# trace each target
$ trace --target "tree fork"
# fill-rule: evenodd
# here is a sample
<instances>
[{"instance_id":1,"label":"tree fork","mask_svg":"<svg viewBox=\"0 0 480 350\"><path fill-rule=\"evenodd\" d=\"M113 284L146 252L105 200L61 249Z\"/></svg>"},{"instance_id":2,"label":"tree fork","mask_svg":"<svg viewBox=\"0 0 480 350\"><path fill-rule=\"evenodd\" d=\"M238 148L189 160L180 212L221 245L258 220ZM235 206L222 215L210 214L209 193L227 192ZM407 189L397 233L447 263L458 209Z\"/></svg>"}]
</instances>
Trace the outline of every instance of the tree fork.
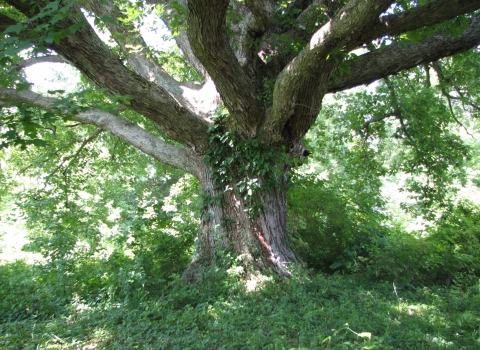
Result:
<instances>
[{"instance_id":1,"label":"tree fork","mask_svg":"<svg viewBox=\"0 0 480 350\"><path fill-rule=\"evenodd\" d=\"M401 71L476 47L480 42L480 16L467 13L480 9L480 0L438 0L393 14L384 13L396 1L386 0L366 0L292 1L287 12L294 9L284 24L277 3L269 0L237 2L224 0L146 0L151 4L169 5L183 6L185 18L178 17L162 18L167 25L182 21L175 29L181 32L176 39L188 62L204 77L204 85L178 83L154 60L144 54L127 50L128 44L146 43L130 33L128 23L115 22L120 11L113 1L90 0L76 3L64 18L57 21L42 13L42 6L53 2L45 1L5 0L29 19L22 22L0 13L0 30L7 30L2 48L11 48L17 29L10 27L20 23L19 43L45 46L65 58L100 88L112 95L130 96L122 108L137 112L154 123L162 135L178 142L181 146L172 145L127 119L129 115L118 115L91 108L75 115L73 119L88 124L92 124L119 137L157 160L193 174L198 178L207 197L197 258L193 261L189 271L202 263L216 263L216 252L228 250L247 259L245 265L255 269L272 269L282 275L296 258L286 242L286 187L291 164L285 158L297 158L305 152L299 141L313 124L319 113L324 95L376 80ZM349 60L348 53L377 39L439 24L463 14L470 27L453 36L441 30L418 43L392 44ZM123 33L119 44L129 60L130 64L101 40L79 9L86 4L100 18L112 17L106 24L112 32ZM12 84L0 88L0 106L10 108L16 101L47 110L54 110L54 99L27 91L17 91ZM31 37L32 27L43 33L41 25L48 25L61 35L54 41ZM208 133L209 126L218 126L214 119L215 112L222 104L229 113L217 135ZM262 53L259 42L270 48L270 63L260 58ZM293 50L288 39L297 37L303 44ZM339 74L338 64L349 66L350 74ZM327 17L321 17L317 4L326 5ZM235 8L241 16L232 20L230 8ZM310 18L319 23L306 31ZM287 38L286 46L279 45L278 37ZM271 81L272 92L265 84L265 76ZM265 92L272 94L262 101Z\"/></svg>"}]
</instances>

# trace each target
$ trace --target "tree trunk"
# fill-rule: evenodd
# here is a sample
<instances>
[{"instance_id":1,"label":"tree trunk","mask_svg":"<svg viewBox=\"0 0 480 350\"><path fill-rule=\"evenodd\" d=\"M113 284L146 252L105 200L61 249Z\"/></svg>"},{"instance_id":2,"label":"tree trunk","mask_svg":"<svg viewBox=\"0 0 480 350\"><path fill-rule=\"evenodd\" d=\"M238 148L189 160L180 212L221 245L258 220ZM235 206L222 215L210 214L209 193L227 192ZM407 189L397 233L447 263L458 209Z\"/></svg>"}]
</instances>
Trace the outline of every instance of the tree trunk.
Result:
<instances>
[{"instance_id":1,"label":"tree trunk","mask_svg":"<svg viewBox=\"0 0 480 350\"><path fill-rule=\"evenodd\" d=\"M277 183L262 191L258 197L258 202L253 204L246 201L244 193L241 192L233 181L220 190L213 179L211 170L205 165L201 175L200 181L205 198L201 230L197 245L196 253L184 276L184 281L194 281L202 274L203 268L210 266L220 266L228 269L232 263L242 266L246 275L261 271L270 271L280 275L290 275L289 266L298 259L292 249L288 246L286 236L286 190L287 174L275 177Z\"/></svg>"}]
</instances>

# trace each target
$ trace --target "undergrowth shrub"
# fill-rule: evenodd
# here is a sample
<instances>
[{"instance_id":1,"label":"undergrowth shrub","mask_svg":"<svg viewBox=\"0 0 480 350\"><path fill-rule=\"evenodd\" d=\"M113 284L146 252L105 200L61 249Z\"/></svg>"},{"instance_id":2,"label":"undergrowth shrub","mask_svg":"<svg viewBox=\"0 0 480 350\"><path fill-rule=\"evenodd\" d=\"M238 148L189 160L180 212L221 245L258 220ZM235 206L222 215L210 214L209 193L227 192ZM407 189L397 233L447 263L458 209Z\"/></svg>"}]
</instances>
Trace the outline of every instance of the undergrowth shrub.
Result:
<instances>
[{"instance_id":1,"label":"undergrowth shrub","mask_svg":"<svg viewBox=\"0 0 480 350\"><path fill-rule=\"evenodd\" d=\"M389 235L379 239L373 247L367 265L367 272L377 280L392 281L407 285L416 286L438 284L447 286L453 284L460 287L466 287L475 284L480 276L480 209L469 202L462 202L457 205L440 223L436 228L429 229L425 235L419 236L400 230L395 230Z\"/></svg>"},{"instance_id":2,"label":"undergrowth shrub","mask_svg":"<svg viewBox=\"0 0 480 350\"><path fill-rule=\"evenodd\" d=\"M294 250L308 267L316 270L330 273L338 271L355 271L359 261L366 259L374 242L385 234L381 223L384 218L375 208L376 198L367 199L367 197L358 198L357 202L352 201L350 194L341 189L329 185L327 181L318 180L305 175L295 179L288 193L288 218L287 223L290 242Z\"/></svg>"},{"instance_id":3,"label":"undergrowth shrub","mask_svg":"<svg viewBox=\"0 0 480 350\"><path fill-rule=\"evenodd\" d=\"M380 239L371 248L371 252L367 261L367 274L376 280L381 281L389 281L406 285L423 284L429 277L425 275L425 269L430 257L434 257L437 253L436 246L430 244L423 239L402 230L393 230L391 234Z\"/></svg>"},{"instance_id":4,"label":"undergrowth shrub","mask_svg":"<svg viewBox=\"0 0 480 350\"><path fill-rule=\"evenodd\" d=\"M473 349L479 346L480 296L479 284L462 290L435 286L428 288L400 288L394 293L391 283L372 283L359 274L345 275L340 274L328 275L296 271L290 279L266 278L253 290L248 290L245 284L235 274L213 268L205 273L204 278L195 284L184 284L179 275L167 282L159 282L160 294L144 293L140 284L141 279L132 282L131 270L125 269L128 257L115 256L110 261L118 274L108 270L107 260L95 267L89 264L78 265L79 269L73 272L85 274L81 295L57 282L58 275L54 269L29 265L19 262L0 266L0 349L88 349L226 349L230 350L257 349L434 349L442 348ZM119 286L112 298L83 299L84 295L94 295L100 286L86 283L90 277L89 269L105 270L109 273L97 282L111 288ZM125 292L126 284L130 284L130 292ZM34 306L36 313L26 311L26 305L31 311Z\"/></svg>"},{"instance_id":5,"label":"undergrowth shrub","mask_svg":"<svg viewBox=\"0 0 480 350\"><path fill-rule=\"evenodd\" d=\"M47 318L55 314L64 312L64 308L70 298L61 284L57 283L55 274L44 273L44 266L31 266L22 261L17 261L10 264L0 265L0 324L6 322L19 321L27 319L42 319Z\"/></svg>"},{"instance_id":6,"label":"undergrowth shrub","mask_svg":"<svg viewBox=\"0 0 480 350\"><path fill-rule=\"evenodd\" d=\"M432 256L430 262L436 269L429 271L435 280L447 284L453 283L460 286L469 285L476 282L480 276L480 208L467 200L458 204L442 221L436 230L433 230L426 239L427 242L437 247L438 255Z\"/></svg>"},{"instance_id":7,"label":"undergrowth shrub","mask_svg":"<svg viewBox=\"0 0 480 350\"><path fill-rule=\"evenodd\" d=\"M157 182L144 181L142 191L131 189L123 191L110 188L115 196L110 198L92 197L75 193L71 195L77 202L62 203L59 193L36 193L32 196L26 196L21 206L26 217L31 242L22 249L32 252L41 253L45 261L43 267L47 275L57 275L53 285L61 286L71 298L74 295L89 302L96 301L117 301L137 299L149 293L157 293L167 281L184 271L189 261L199 226L198 209L200 200L196 194L199 184L190 176L178 176Z\"/></svg>"}]
</instances>

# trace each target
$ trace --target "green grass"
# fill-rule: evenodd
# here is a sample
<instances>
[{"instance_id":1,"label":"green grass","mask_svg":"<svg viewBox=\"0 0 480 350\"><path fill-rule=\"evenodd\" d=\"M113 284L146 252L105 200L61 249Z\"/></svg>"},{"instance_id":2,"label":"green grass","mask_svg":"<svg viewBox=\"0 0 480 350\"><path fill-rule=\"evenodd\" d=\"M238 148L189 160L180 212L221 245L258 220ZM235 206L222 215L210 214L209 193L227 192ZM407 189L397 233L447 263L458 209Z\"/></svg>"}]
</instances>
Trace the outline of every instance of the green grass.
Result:
<instances>
[{"instance_id":1,"label":"green grass","mask_svg":"<svg viewBox=\"0 0 480 350\"><path fill-rule=\"evenodd\" d=\"M90 262L69 270L71 275L59 274L59 268L48 265L29 265L18 261L0 265L0 349L290 349L294 348L329 349L480 349L480 282L463 289L438 287L402 289L399 285L394 291L393 282L375 283L359 276L325 275L319 274L308 276L304 273L300 277L282 281L271 279L255 291L247 291L235 276L212 272L200 285L185 285L176 277L171 282L160 281L145 288L140 281L117 278L109 283L100 273L108 267L100 262ZM80 283L75 271L84 273L84 282ZM89 279L94 275L99 276L97 282Z\"/></svg>"}]
</instances>

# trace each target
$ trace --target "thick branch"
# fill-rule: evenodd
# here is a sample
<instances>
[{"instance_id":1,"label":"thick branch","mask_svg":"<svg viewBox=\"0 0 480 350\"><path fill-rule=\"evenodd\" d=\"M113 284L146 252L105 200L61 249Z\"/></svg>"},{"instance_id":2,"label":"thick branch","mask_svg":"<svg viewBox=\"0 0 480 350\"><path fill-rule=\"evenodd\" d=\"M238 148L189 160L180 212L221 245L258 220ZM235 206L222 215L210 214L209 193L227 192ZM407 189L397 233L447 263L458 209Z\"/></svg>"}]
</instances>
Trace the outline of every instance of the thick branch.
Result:
<instances>
[{"instance_id":1,"label":"thick branch","mask_svg":"<svg viewBox=\"0 0 480 350\"><path fill-rule=\"evenodd\" d=\"M358 47L373 40L381 38L385 36L395 36L410 31L435 25L454 18L460 15L474 11L480 8L480 0L436 0L425 5L414 8L405 12L383 16L378 18L368 29L363 31L356 41L351 42L352 47ZM299 40L308 40L311 35L303 28L307 28L313 17L320 21L321 11L322 7L327 7L328 11L324 15L331 17L338 9L340 2L331 0L316 0L307 8L300 15L296 20L304 26L292 27L287 33L289 37ZM268 67L278 73L294 57L294 53L274 56L272 61ZM297 1L302 4L305 1Z\"/></svg>"},{"instance_id":2,"label":"thick branch","mask_svg":"<svg viewBox=\"0 0 480 350\"><path fill-rule=\"evenodd\" d=\"M313 123L319 111L322 99L327 90L328 82L343 58L341 49L349 46L366 30L375 22L380 14L386 10L392 1L388 0L351 0L338 12L336 16L313 35L309 45L302 50L299 55L286 66L277 78L273 94L273 104L268 114L265 129L275 143L275 138L282 142L286 139L288 143L294 143L303 136Z\"/></svg>"},{"instance_id":3,"label":"thick branch","mask_svg":"<svg viewBox=\"0 0 480 350\"><path fill-rule=\"evenodd\" d=\"M370 41L387 35L392 36L398 35L405 32L421 28L432 26L454 18L461 15L480 9L480 0L438 0L405 12L381 17L376 25L367 33L365 33L365 38L362 38L364 42Z\"/></svg>"},{"instance_id":4,"label":"thick branch","mask_svg":"<svg viewBox=\"0 0 480 350\"><path fill-rule=\"evenodd\" d=\"M188 5L188 18L187 31L191 46L195 54L202 63L214 81L230 114L233 128L248 134L252 133L260 121L261 107L253 91L250 81L237 60L233 51L230 46L226 25L226 16L229 0L189 0Z\"/></svg>"},{"instance_id":5,"label":"thick branch","mask_svg":"<svg viewBox=\"0 0 480 350\"><path fill-rule=\"evenodd\" d=\"M149 57L148 46L139 32L134 26L121 23L121 20L124 15L115 5L112 0L98 1L100 0L87 0L83 3L87 9L93 12L98 16L108 16L116 20L117 23L107 22L106 25L110 32L114 33L113 37L126 56L129 64L135 72L147 80L151 81L164 88L182 105L203 117L210 117L212 113L218 106L217 100L219 100L218 94L210 89L207 85L210 83L208 79L202 87L200 84L184 83L179 83L166 72L162 66Z\"/></svg>"},{"instance_id":6,"label":"thick branch","mask_svg":"<svg viewBox=\"0 0 480 350\"><path fill-rule=\"evenodd\" d=\"M175 146L163 141L146 130L129 121L107 112L96 110L91 110L73 115L72 119L81 123L95 125L100 128L109 132L118 137L161 162L193 174L198 176L196 163L189 157L186 150ZM14 103L25 103L46 110L51 110L62 115L70 115L69 111L62 111L58 100L54 98L41 95L31 91L17 91L13 89L0 89L0 106L6 107Z\"/></svg>"},{"instance_id":7,"label":"thick branch","mask_svg":"<svg viewBox=\"0 0 480 350\"><path fill-rule=\"evenodd\" d=\"M54 63L69 63L69 62L59 55L46 55L48 56L43 56L35 57L18 62L14 64L10 70L11 71L18 71L24 68L26 68L38 63L43 63L47 62Z\"/></svg>"},{"instance_id":8,"label":"thick branch","mask_svg":"<svg viewBox=\"0 0 480 350\"><path fill-rule=\"evenodd\" d=\"M412 68L424 63L435 61L439 59L463 52L476 47L480 44L480 15L478 15L470 21L470 28L466 29L463 34L457 37L448 36L439 33L430 38L425 39L419 43L409 43L401 45L394 45L365 54L345 63L350 69L351 74L346 74L342 76L335 76L327 92L336 92L348 89L363 84L368 84L379 79L395 74L403 70Z\"/></svg>"},{"instance_id":9,"label":"thick branch","mask_svg":"<svg viewBox=\"0 0 480 350\"><path fill-rule=\"evenodd\" d=\"M105 23L110 32L113 33L112 37L122 50L133 70L147 80L154 81L159 85L164 87L173 92L180 94L181 90L178 83L159 65L154 61L146 57L148 53L146 48L148 47L139 32L134 26L125 24L120 21L124 16L117 6L110 0L85 0L82 4L88 10L94 13L99 17L103 16L107 16L115 20L115 23L109 21Z\"/></svg>"},{"instance_id":10,"label":"thick branch","mask_svg":"<svg viewBox=\"0 0 480 350\"><path fill-rule=\"evenodd\" d=\"M335 13L343 6L343 3L333 0L324 0L302 1L294 1L290 4L289 8L303 11L294 19L298 24L293 26L286 31L283 35L299 42L308 42L317 29L333 18ZM274 55L272 61L269 65L269 68L275 68L278 74L284 66L296 56L295 49L291 52L286 52L281 55Z\"/></svg>"},{"instance_id":11,"label":"thick branch","mask_svg":"<svg viewBox=\"0 0 480 350\"><path fill-rule=\"evenodd\" d=\"M245 3L252 13L253 19L250 23L250 28L258 33L262 33L269 29L274 23L275 16L274 9L275 1L267 0L245 0Z\"/></svg>"},{"instance_id":12,"label":"thick branch","mask_svg":"<svg viewBox=\"0 0 480 350\"><path fill-rule=\"evenodd\" d=\"M51 48L62 55L99 87L107 88L109 93L113 95L131 95L130 107L134 110L157 123L162 132L169 137L187 146L205 147L208 123L201 119L186 106L181 104L168 90L153 83L143 78L123 65L122 61L115 55L108 48L98 37L89 25L85 25L72 34L64 38L57 44L52 44ZM58 23L59 29L66 29L85 19L78 8L72 7L72 16ZM20 0L7 0L7 2L26 14L30 9L27 3Z\"/></svg>"}]
</instances>

